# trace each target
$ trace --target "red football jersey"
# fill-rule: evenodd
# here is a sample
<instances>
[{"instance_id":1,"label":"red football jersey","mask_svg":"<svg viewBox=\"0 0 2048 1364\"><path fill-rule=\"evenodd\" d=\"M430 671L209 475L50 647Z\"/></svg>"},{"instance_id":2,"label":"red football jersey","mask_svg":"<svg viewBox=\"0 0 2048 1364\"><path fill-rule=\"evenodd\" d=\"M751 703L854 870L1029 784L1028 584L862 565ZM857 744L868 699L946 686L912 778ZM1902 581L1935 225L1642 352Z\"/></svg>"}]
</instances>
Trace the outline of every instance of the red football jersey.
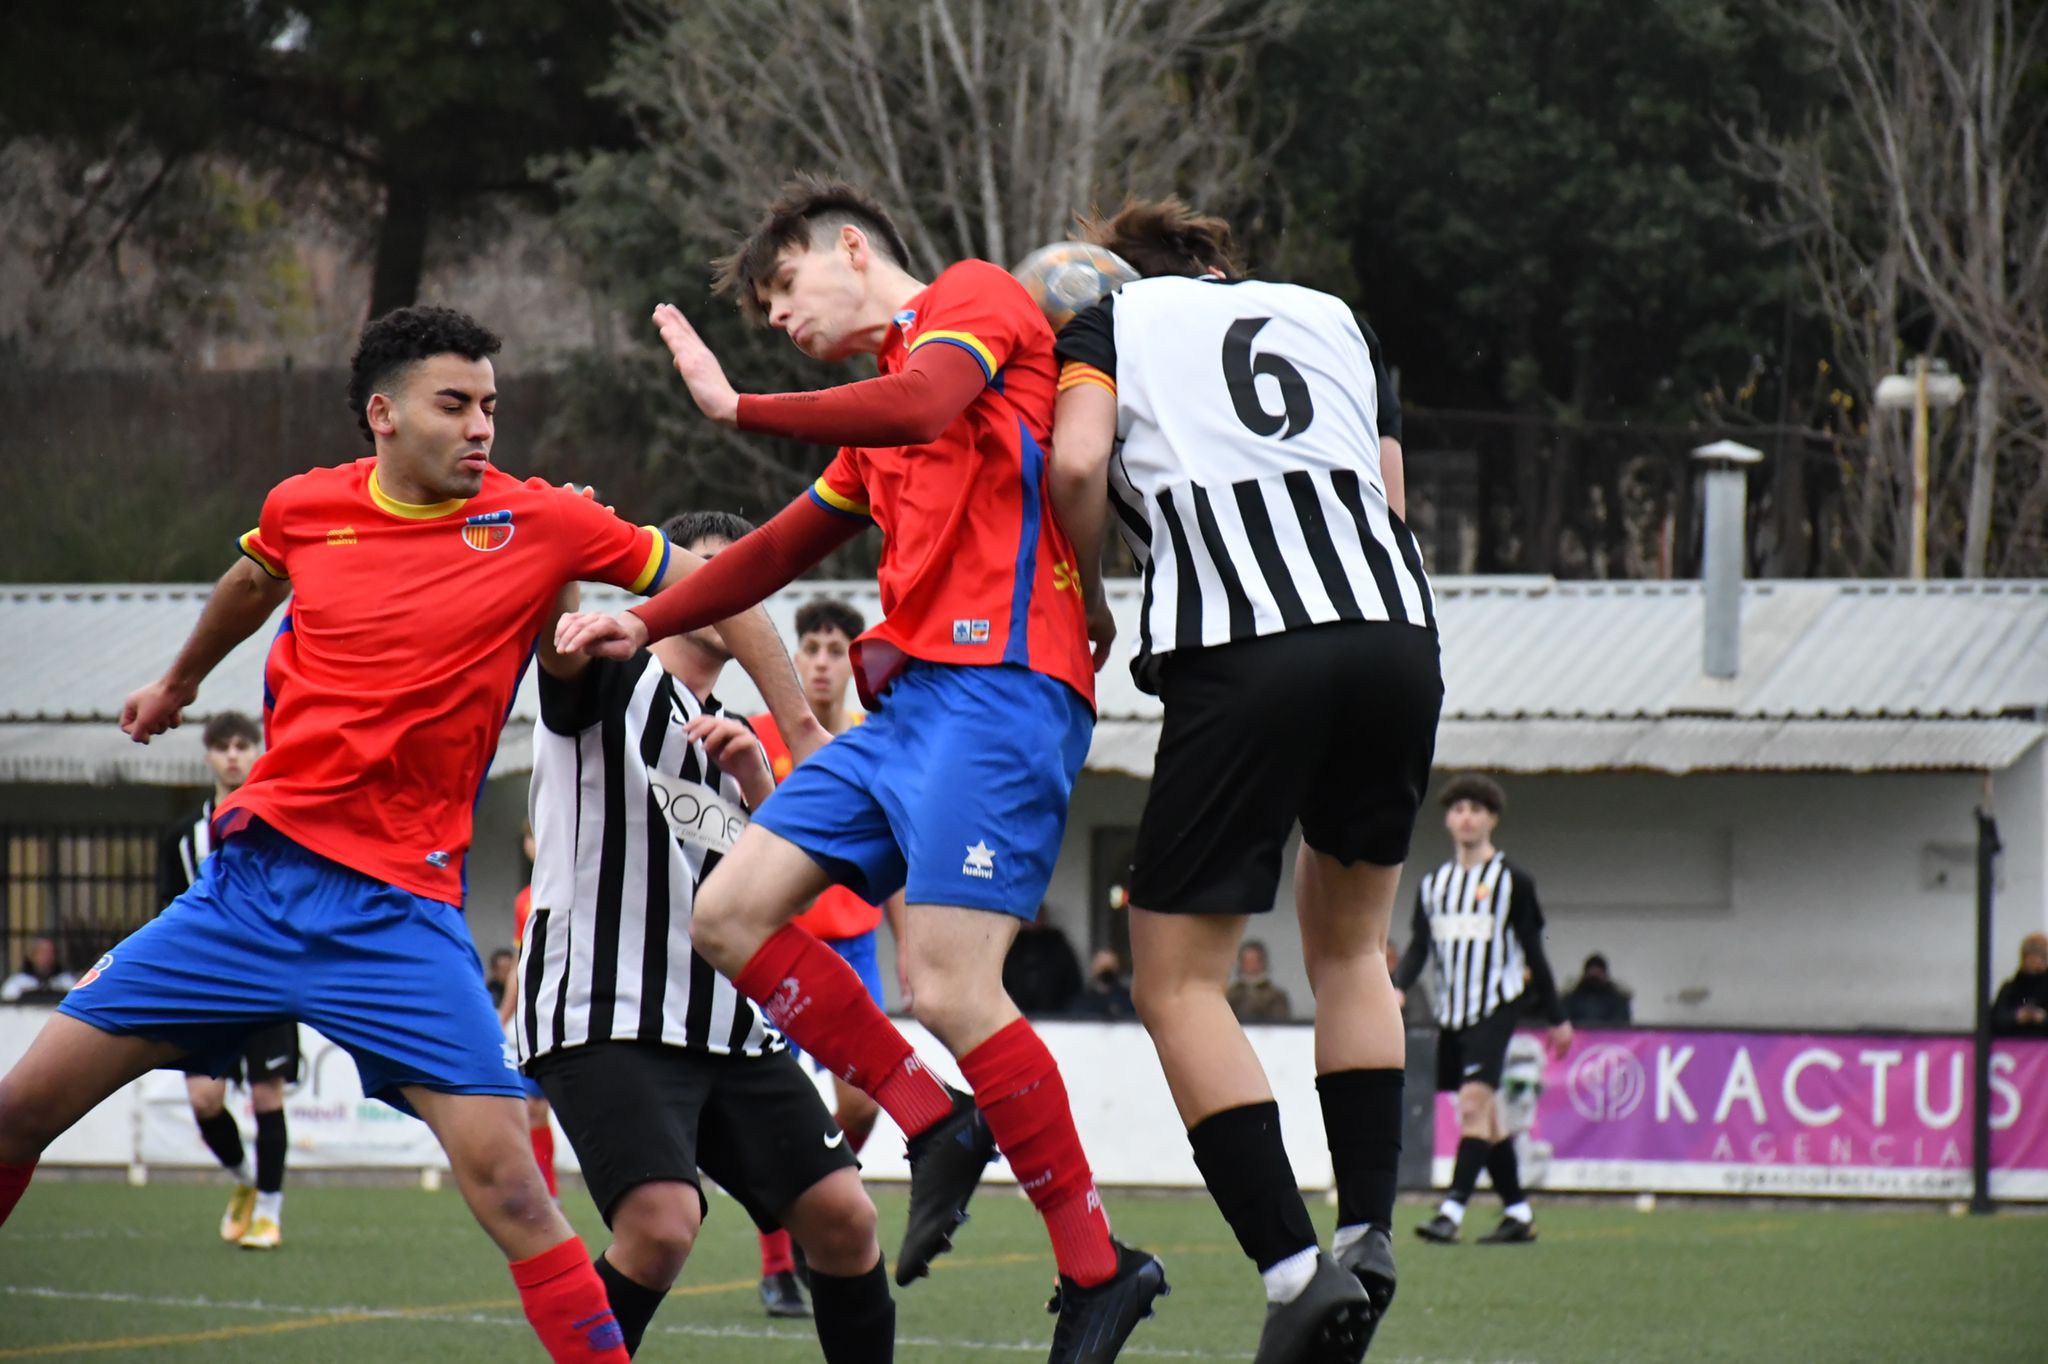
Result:
<instances>
[{"instance_id":1,"label":"red football jersey","mask_svg":"<svg viewBox=\"0 0 2048 1364\"><path fill-rule=\"evenodd\" d=\"M1051 326L1020 283L990 262L971 260L952 265L900 312L878 361L883 374L899 373L911 351L928 344L957 345L979 361L989 385L935 441L921 446L842 449L810 492L820 504L841 515L872 519L885 535L877 577L885 619L853 644L853 662L862 698L870 707L908 658L958 665L1018 664L1065 682L1093 705L1094 675L1074 550L1053 514L1046 492L1046 459L1057 380Z\"/></svg>"},{"instance_id":2,"label":"red football jersey","mask_svg":"<svg viewBox=\"0 0 2048 1364\"><path fill-rule=\"evenodd\" d=\"M591 501L536 479L522 482L492 468L478 497L423 506L398 502L377 487L374 457L289 478L267 496L258 528L242 537L242 547L265 571L291 582L292 597L264 669L268 745L244 785L218 808L215 827L225 835L258 817L316 854L433 900L462 904L474 806L553 595L567 581L594 580L644 592L665 572L670 546L657 528L632 526Z\"/></svg>"},{"instance_id":3,"label":"red football jersey","mask_svg":"<svg viewBox=\"0 0 2048 1364\"><path fill-rule=\"evenodd\" d=\"M825 890L793 921L815 937L825 941L838 941L856 937L876 929L883 917L883 908L866 901L847 887L835 884ZM774 780L778 785L794 770L795 762L772 716L762 714L750 717L749 722L768 755ZM854 723L862 723L864 716L855 716Z\"/></svg>"}]
</instances>

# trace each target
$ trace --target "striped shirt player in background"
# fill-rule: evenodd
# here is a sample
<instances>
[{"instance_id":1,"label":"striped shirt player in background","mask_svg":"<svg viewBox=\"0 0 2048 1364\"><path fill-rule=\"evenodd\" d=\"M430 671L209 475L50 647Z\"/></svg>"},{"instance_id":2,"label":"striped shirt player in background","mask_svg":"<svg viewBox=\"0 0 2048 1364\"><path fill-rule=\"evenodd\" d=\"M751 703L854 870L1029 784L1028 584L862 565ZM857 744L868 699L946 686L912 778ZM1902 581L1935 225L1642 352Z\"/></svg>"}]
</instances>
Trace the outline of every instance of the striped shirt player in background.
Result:
<instances>
[{"instance_id":1,"label":"striped shirt player in background","mask_svg":"<svg viewBox=\"0 0 2048 1364\"><path fill-rule=\"evenodd\" d=\"M200 1135L223 1168L234 1175L236 1183L219 1227L222 1240L250 1249L271 1250L281 1245L282 1192L288 1147L288 1127L284 1108L285 1086L297 1081L301 1064L297 1022L269 1024L248 1035L227 1077L215 1077L200 1069L187 1070L187 1092ZM206 761L214 779L214 792L199 808L166 830L160 846L158 883L160 903L167 907L193 885L213 847L211 824L215 808L242 786L262 748L262 734L255 719L230 710L210 717L202 733ZM230 1080L246 1083L256 1121L255 1164L251 1169L236 1116L225 1107Z\"/></svg>"},{"instance_id":2,"label":"striped shirt player in background","mask_svg":"<svg viewBox=\"0 0 2048 1364\"><path fill-rule=\"evenodd\" d=\"M851 645L867 628L862 613L844 600L820 598L798 607L794 622L797 639L794 661L812 715L835 737L865 720L865 713L848 702L852 678ZM795 922L843 958L859 977L878 1007L887 1007L877 954L877 930L885 916L897 941L898 985L907 1001L901 933L901 892L882 906L873 905L842 885L829 886ZM761 1235L761 1298L770 1317L798 1317L810 1314L801 1294L792 1244L786 1231ZM834 1118L856 1156L871 1133L881 1110L870 1096L834 1074ZM794 770L795 762L770 715L760 713L749 720L768 755L773 775L778 785Z\"/></svg>"},{"instance_id":3,"label":"striped shirt player in background","mask_svg":"<svg viewBox=\"0 0 2048 1364\"><path fill-rule=\"evenodd\" d=\"M1142 277L1075 317L1058 337L1062 371L1051 484L1058 514L1075 541L1098 668L1115 634L1098 568L1111 507L1144 575L1134 679L1165 704L1153 782L1136 841L1130 893L1134 1000L1154 1042L1207 1187L1264 1281L1269 1303L1257 1363L1360 1358L1395 1292L1390 1234L1400 1142L1405 1033L1384 958L1388 924L1432 757L1442 693L1432 595L1403 512L1398 409L1377 343L1338 298L1295 286L1245 280L1228 225L1170 201L1130 203L1111 220L1083 223L1087 238L1126 259ZM1251 915L1272 909L1286 840L1298 818L1304 835L1293 884L1315 1007L1317 1080L1337 1183L1340 1221L1331 1255L1322 1254L1283 1144L1272 1089L1227 999L1231 968Z\"/></svg>"},{"instance_id":4,"label":"striped shirt player in background","mask_svg":"<svg viewBox=\"0 0 2048 1364\"><path fill-rule=\"evenodd\" d=\"M1397 990L1411 987L1427 963L1435 965L1432 980L1439 1034L1436 1089L1457 1094L1460 1134L1451 1185L1437 1214L1416 1230L1423 1239L1443 1244L1458 1241L1465 1210L1484 1169L1505 1206L1503 1221L1480 1241L1508 1245L1534 1241L1533 1213L1523 1193L1512 1135L1504 1129L1496 1099L1509 1046L1531 990L1535 1009L1550 1023L1549 1043L1560 1058L1570 1047L1572 1034L1542 942L1543 919L1533 879L1495 849L1491 840L1505 805L1505 792L1489 778L1471 773L1452 780L1441 794L1455 855L1420 881L1409 946L1394 976Z\"/></svg>"},{"instance_id":5,"label":"striped shirt player in background","mask_svg":"<svg viewBox=\"0 0 2048 1364\"><path fill-rule=\"evenodd\" d=\"M1004 956L1022 921L1036 917L1062 840L1071 791L1092 737L1094 680L1071 546L1045 502L1044 482L1056 378L1049 323L1020 283L990 261L958 261L926 284L909 274L910 252L885 210L852 185L797 178L721 268L720 281L751 319L765 322L819 361L875 356L880 376L816 392L741 396L679 310L663 304L654 317L699 411L723 425L842 447L810 490L711 564L697 587L620 614L565 617L557 645L617 656L761 600L873 525L884 534L877 577L885 619L854 642L853 669L871 719L799 765L704 889L697 946L813 1058L873 1096L909 1138L910 1210L895 1281L910 1284L948 1247L986 1166L1000 1148L1045 1224L1059 1273L1052 1364L1111 1360L1166 1286L1157 1258L1114 1241L1054 1057L1000 985ZM956 1093L928 1069L843 959L792 921L831 883L846 884L872 903L904 891L913 1014L957 1059L973 1095Z\"/></svg>"},{"instance_id":6,"label":"striped shirt player in background","mask_svg":"<svg viewBox=\"0 0 2048 1364\"><path fill-rule=\"evenodd\" d=\"M732 845L748 816L775 788L766 755L746 721L723 714L712 691L731 653L715 628L664 639L624 660L558 654L544 630L531 808L537 839L533 908L518 977L518 1054L546 1091L577 1154L589 1192L615 1238L596 1263L631 1352L689 1256L706 1211L701 1181L706 1174L740 1202L762 1231L790 1229L809 1259L818 1340L827 1364L876 1364L892 1356L895 1316L871 1203L858 1177L858 1164L809 1077L756 1007L694 949L692 916L698 887ZM673 543L710 558L753 528L736 515L698 512L671 518L662 528Z\"/></svg>"},{"instance_id":7,"label":"striped shirt player in background","mask_svg":"<svg viewBox=\"0 0 2048 1364\"><path fill-rule=\"evenodd\" d=\"M122 730L141 743L177 725L214 667L290 600L265 660L268 747L242 787L215 811L216 848L193 888L100 960L0 1082L0 1223L25 1191L42 1150L111 1093L147 1070L191 1060L223 1068L250 1026L296 1017L351 1054L366 1095L423 1118L444 1150L470 1211L506 1258L525 1316L554 1361L617 1363L627 1357L602 1281L533 1167L520 1085L462 911L476 800L550 604L563 585L596 578L633 591L655 590L699 568L701 560L571 492L494 467L497 336L452 309L411 306L368 324L352 362L348 401L375 456L313 469L277 484L170 668L124 703ZM771 624L758 612L721 624L799 750L821 742Z\"/></svg>"},{"instance_id":8,"label":"striped shirt player in background","mask_svg":"<svg viewBox=\"0 0 2048 1364\"><path fill-rule=\"evenodd\" d=\"M542 1088L531 1076L521 1073L526 1102L529 1142L550 1196L559 1200L559 1185L550 1105ZM532 907L532 886L530 882L515 896L512 945L515 961L523 945ZM516 972L507 982L498 1002L499 1017L510 1037L514 1024L514 1013L519 997ZM527 820L522 831L522 855L530 876L535 863L536 845L532 822Z\"/></svg>"}]
</instances>

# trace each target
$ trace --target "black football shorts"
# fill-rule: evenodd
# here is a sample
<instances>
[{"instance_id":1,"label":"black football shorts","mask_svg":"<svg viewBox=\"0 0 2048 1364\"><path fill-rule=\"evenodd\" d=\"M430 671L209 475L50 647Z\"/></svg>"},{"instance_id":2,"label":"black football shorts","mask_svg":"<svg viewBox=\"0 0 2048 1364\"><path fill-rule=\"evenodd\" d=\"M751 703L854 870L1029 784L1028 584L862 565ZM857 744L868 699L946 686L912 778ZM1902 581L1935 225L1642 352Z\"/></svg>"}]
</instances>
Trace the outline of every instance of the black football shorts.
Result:
<instances>
[{"instance_id":1,"label":"black football shorts","mask_svg":"<svg viewBox=\"0 0 2048 1364\"><path fill-rule=\"evenodd\" d=\"M1272 909L1287 837L1298 819L1308 846L1348 866L1363 861L1388 867L1404 862L1429 775L1443 693L1436 633L1420 626L1386 622L1341 622L1218 646L1174 651L1164 656L1160 692L1165 710L1150 792L1136 840L1129 902L1155 912L1235 915Z\"/></svg>"},{"instance_id":2,"label":"black football shorts","mask_svg":"<svg viewBox=\"0 0 2048 1364\"><path fill-rule=\"evenodd\" d=\"M609 1226L619 1200L634 1187L649 1182L685 1182L702 1191L700 1170L738 1200L761 1229L776 1229L779 1215L823 1177L858 1164L809 1075L788 1051L758 1056L725 1055L638 1041L604 1041L576 1046L542 1056L530 1065L575 1151L590 1195Z\"/></svg>"}]
</instances>

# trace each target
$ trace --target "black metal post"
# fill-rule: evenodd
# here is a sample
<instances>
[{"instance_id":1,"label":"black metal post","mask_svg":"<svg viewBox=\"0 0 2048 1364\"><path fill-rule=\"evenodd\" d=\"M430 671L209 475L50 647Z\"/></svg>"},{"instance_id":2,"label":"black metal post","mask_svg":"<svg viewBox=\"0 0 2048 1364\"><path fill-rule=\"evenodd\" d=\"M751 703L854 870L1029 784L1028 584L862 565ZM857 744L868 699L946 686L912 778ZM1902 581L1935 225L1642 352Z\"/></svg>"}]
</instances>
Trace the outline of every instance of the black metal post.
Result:
<instances>
[{"instance_id":1,"label":"black metal post","mask_svg":"<svg viewBox=\"0 0 2048 1364\"><path fill-rule=\"evenodd\" d=\"M1988 1214L1996 1209L1990 1195L1990 1127L1992 1038L1991 1025L1991 961L1996 860L2001 848L1995 819L1985 807L1975 811L1977 826L1976 968L1974 992L1975 1026L1973 1105L1973 1187L1970 1209L1974 1214Z\"/></svg>"}]
</instances>

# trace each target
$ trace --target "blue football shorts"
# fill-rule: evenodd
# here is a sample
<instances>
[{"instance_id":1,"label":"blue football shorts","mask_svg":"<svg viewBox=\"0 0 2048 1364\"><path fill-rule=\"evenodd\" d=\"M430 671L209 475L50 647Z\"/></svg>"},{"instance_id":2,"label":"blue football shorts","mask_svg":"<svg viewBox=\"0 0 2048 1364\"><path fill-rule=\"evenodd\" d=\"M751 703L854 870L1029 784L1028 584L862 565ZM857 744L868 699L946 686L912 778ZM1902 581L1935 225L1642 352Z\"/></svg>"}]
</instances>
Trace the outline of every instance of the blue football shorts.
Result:
<instances>
[{"instance_id":1,"label":"blue football shorts","mask_svg":"<svg viewBox=\"0 0 2048 1364\"><path fill-rule=\"evenodd\" d=\"M301 1020L352 1054L365 1094L410 1113L400 1087L414 1085L441 1092L519 1097L524 1093L460 909L378 881L312 852L267 825L252 823L205 860L197 881L154 920L118 944L59 1006L60 1011L104 1031L150 1037L187 1048L186 1066L220 1076L234 1066L243 1038L255 1028L285 1020Z\"/></svg>"},{"instance_id":2,"label":"blue football shorts","mask_svg":"<svg viewBox=\"0 0 2048 1364\"><path fill-rule=\"evenodd\" d=\"M803 850L839 882L874 904L903 889L908 903L958 906L1033 918L1043 898L1061 845L1073 783L1086 757L1095 721L1091 706L1065 683L1016 665L959 666L914 662L888 687L880 713L835 739L795 769L757 813L755 821Z\"/></svg>"}]
</instances>

